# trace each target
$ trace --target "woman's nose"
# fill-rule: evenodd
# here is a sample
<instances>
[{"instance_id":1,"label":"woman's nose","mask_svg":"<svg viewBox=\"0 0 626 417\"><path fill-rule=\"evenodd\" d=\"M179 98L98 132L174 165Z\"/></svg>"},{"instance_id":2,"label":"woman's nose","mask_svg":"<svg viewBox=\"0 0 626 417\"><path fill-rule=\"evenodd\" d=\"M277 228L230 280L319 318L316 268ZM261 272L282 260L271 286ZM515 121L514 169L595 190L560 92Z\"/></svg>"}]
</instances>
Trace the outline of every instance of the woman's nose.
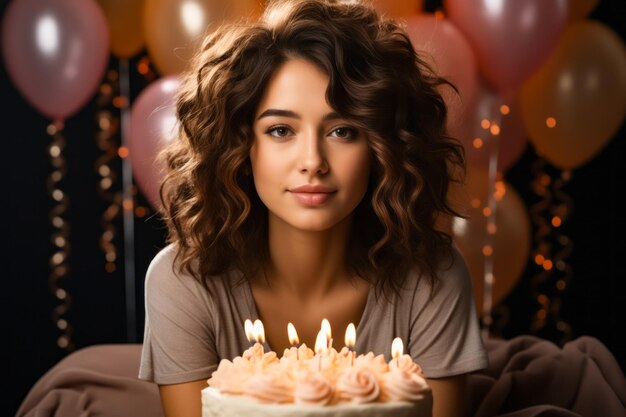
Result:
<instances>
[{"instance_id":1,"label":"woman's nose","mask_svg":"<svg viewBox=\"0 0 626 417\"><path fill-rule=\"evenodd\" d=\"M321 174L325 174L329 168L323 144L323 139L316 133L311 132L306 134L301 137L300 164L300 172L312 175Z\"/></svg>"}]
</instances>

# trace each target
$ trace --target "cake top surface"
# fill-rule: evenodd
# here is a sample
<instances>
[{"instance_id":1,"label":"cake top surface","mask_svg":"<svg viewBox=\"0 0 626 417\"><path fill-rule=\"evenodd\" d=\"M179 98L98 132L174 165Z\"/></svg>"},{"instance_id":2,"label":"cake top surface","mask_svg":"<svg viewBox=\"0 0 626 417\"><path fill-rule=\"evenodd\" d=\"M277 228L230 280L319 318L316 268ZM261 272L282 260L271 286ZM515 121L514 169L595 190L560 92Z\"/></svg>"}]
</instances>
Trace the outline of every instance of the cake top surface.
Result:
<instances>
[{"instance_id":1,"label":"cake top surface","mask_svg":"<svg viewBox=\"0 0 626 417\"><path fill-rule=\"evenodd\" d=\"M387 363L383 355L366 354L357 356L354 352L345 347L338 351L331 347L323 352L316 354L305 345L285 349L280 359L275 352L264 352L262 344L256 343L231 361L224 359L208 381L209 386L219 390L224 395L249 397L259 402L273 404L300 404L317 405L358 404L405 401L416 402L430 394L430 389L420 368L409 355L399 355Z\"/></svg>"}]
</instances>

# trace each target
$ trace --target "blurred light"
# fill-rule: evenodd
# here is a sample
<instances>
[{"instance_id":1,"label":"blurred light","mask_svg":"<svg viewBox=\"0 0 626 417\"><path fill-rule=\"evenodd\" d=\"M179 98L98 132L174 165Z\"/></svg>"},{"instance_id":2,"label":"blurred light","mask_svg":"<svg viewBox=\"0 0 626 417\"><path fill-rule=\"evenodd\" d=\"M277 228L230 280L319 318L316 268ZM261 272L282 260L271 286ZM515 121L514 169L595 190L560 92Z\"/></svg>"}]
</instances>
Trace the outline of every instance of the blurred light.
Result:
<instances>
[{"instance_id":1,"label":"blurred light","mask_svg":"<svg viewBox=\"0 0 626 417\"><path fill-rule=\"evenodd\" d=\"M118 150L118 154L120 158L124 159L124 158L128 157L129 153L129 151L128 147L124 146L120 146Z\"/></svg>"},{"instance_id":2,"label":"blurred light","mask_svg":"<svg viewBox=\"0 0 626 417\"><path fill-rule=\"evenodd\" d=\"M510 107L507 105L501 105L500 108L500 113L503 115L508 115L510 112Z\"/></svg>"},{"instance_id":3,"label":"blurred light","mask_svg":"<svg viewBox=\"0 0 626 417\"><path fill-rule=\"evenodd\" d=\"M48 14L39 19L35 26L36 30L36 42L38 47L44 55L51 56L57 52L59 45L59 39L60 37L58 24L54 18Z\"/></svg>"},{"instance_id":4,"label":"blurred light","mask_svg":"<svg viewBox=\"0 0 626 417\"><path fill-rule=\"evenodd\" d=\"M496 136L500 134L500 127L496 124L495 123L491 125L490 129L490 133L494 136Z\"/></svg>"},{"instance_id":5,"label":"blurred light","mask_svg":"<svg viewBox=\"0 0 626 417\"><path fill-rule=\"evenodd\" d=\"M546 120L546 125L548 128L552 128L556 127L556 119L553 117L548 117Z\"/></svg>"},{"instance_id":6,"label":"blurred light","mask_svg":"<svg viewBox=\"0 0 626 417\"><path fill-rule=\"evenodd\" d=\"M551 224L552 222L552 226L557 227L559 227L562 223L562 221L560 217L558 216L554 216L552 219Z\"/></svg>"},{"instance_id":7,"label":"blurred light","mask_svg":"<svg viewBox=\"0 0 626 417\"><path fill-rule=\"evenodd\" d=\"M482 211L483 215L486 217L490 216L492 212L490 208L488 207L484 207Z\"/></svg>"},{"instance_id":8,"label":"blurred light","mask_svg":"<svg viewBox=\"0 0 626 417\"><path fill-rule=\"evenodd\" d=\"M61 150L59 146L57 145L51 145L49 149L50 156L55 157L55 158L59 156L61 152Z\"/></svg>"},{"instance_id":9,"label":"blurred light","mask_svg":"<svg viewBox=\"0 0 626 417\"><path fill-rule=\"evenodd\" d=\"M180 17L183 23L185 29L190 37L195 37L199 35L203 32L205 26L204 21L204 13L202 7L194 1L187 1L182 4L180 11Z\"/></svg>"},{"instance_id":10,"label":"blurred light","mask_svg":"<svg viewBox=\"0 0 626 417\"><path fill-rule=\"evenodd\" d=\"M482 252L484 256L490 256L493 254L493 250L492 246L488 245L484 245L482 249Z\"/></svg>"},{"instance_id":11,"label":"blurred light","mask_svg":"<svg viewBox=\"0 0 626 417\"><path fill-rule=\"evenodd\" d=\"M472 144L474 148L479 149L483 146L483 142L481 138L475 138L472 142Z\"/></svg>"},{"instance_id":12,"label":"blurred light","mask_svg":"<svg viewBox=\"0 0 626 417\"><path fill-rule=\"evenodd\" d=\"M543 266L544 270L548 271L552 269L553 265L552 261L548 259L544 261Z\"/></svg>"},{"instance_id":13,"label":"blurred light","mask_svg":"<svg viewBox=\"0 0 626 417\"><path fill-rule=\"evenodd\" d=\"M484 5L486 9L487 14L488 14L495 17L500 16L502 13L504 0L485 0Z\"/></svg>"},{"instance_id":14,"label":"blurred light","mask_svg":"<svg viewBox=\"0 0 626 417\"><path fill-rule=\"evenodd\" d=\"M489 120L485 119L482 119L480 123L482 128L486 130L487 128L488 130L491 124Z\"/></svg>"}]
</instances>

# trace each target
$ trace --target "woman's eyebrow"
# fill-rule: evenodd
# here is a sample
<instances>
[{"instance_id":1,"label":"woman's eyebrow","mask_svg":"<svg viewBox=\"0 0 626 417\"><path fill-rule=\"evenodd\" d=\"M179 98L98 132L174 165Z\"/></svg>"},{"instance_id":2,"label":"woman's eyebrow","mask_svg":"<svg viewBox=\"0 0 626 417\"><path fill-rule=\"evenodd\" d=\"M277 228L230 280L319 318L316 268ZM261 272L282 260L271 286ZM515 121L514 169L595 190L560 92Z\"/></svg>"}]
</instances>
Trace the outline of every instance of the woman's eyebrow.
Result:
<instances>
[{"instance_id":1,"label":"woman's eyebrow","mask_svg":"<svg viewBox=\"0 0 626 417\"><path fill-rule=\"evenodd\" d=\"M258 120L265 117L275 116L279 116L292 118L301 120L302 116L297 113L290 110L276 109L267 109L258 116L257 119ZM327 114L323 117L323 121L335 120L336 119L341 119L341 117L338 113L333 111Z\"/></svg>"}]
</instances>

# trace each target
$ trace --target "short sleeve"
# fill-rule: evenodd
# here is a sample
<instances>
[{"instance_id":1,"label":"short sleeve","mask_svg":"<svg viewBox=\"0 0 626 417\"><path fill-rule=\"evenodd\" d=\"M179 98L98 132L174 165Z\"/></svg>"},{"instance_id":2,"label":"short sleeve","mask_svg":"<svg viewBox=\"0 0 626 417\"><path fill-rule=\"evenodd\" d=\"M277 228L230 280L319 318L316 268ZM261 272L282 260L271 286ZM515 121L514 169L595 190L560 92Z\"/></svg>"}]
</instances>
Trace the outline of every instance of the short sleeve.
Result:
<instances>
[{"instance_id":1,"label":"short sleeve","mask_svg":"<svg viewBox=\"0 0 626 417\"><path fill-rule=\"evenodd\" d=\"M408 348L410 355L423 369L428 378L439 378L471 372L488 367L487 355L482 342L474 300L471 281L465 261L457 249L453 248L451 261L443 263L439 279L431 296L430 285L422 278L416 287L411 308Z\"/></svg>"},{"instance_id":2,"label":"short sleeve","mask_svg":"<svg viewBox=\"0 0 626 417\"><path fill-rule=\"evenodd\" d=\"M208 378L216 368L218 362L215 345L215 335L213 323L217 319L211 298L205 288L190 275L175 272L174 263L175 252L173 246L168 246L156 255L146 273L145 292L146 318L139 378L162 384L175 384Z\"/></svg>"}]
</instances>

